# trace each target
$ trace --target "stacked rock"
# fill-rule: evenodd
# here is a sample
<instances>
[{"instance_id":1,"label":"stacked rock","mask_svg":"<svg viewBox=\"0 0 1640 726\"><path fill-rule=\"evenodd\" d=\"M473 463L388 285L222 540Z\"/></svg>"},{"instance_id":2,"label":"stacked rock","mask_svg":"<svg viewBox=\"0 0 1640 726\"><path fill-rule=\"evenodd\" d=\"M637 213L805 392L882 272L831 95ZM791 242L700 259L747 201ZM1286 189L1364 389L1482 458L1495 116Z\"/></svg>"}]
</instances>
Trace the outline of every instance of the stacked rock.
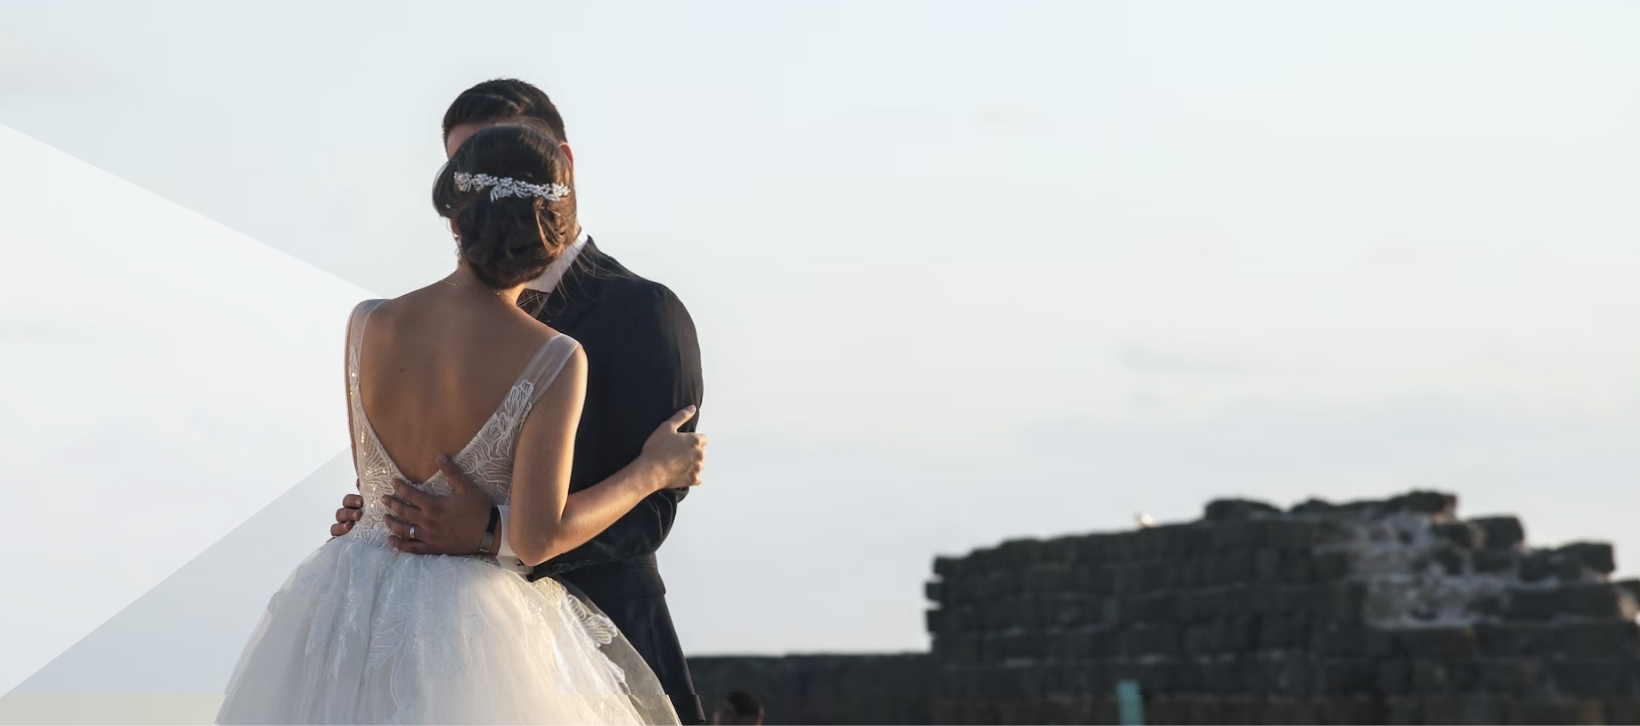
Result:
<instances>
[{"instance_id":1,"label":"stacked rock","mask_svg":"<svg viewBox=\"0 0 1640 726\"><path fill-rule=\"evenodd\" d=\"M1242 499L1211 502L1202 521L1048 540L1015 540L959 558L937 558L927 596L939 605L928 613L935 669L930 712L935 723L1115 723L1115 684L1138 681L1150 723L1640 722L1640 626L1636 626L1635 583L1606 581L1615 566L1609 544L1581 543L1550 550L1527 549L1519 520L1506 517L1459 520L1454 495L1414 492L1385 500L1335 505L1313 500L1286 510Z\"/></svg>"},{"instance_id":2,"label":"stacked rock","mask_svg":"<svg viewBox=\"0 0 1640 726\"><path fill-rule=\"evenodd\" d=\"M930 713L933 667L927 653L872 655L704 656L690 657L689 664L694 683L709 716L724 704L724 698L733 691L745 691L759 699L765 706L768 724L934 724Z\"/></svg>"}]
</instances>

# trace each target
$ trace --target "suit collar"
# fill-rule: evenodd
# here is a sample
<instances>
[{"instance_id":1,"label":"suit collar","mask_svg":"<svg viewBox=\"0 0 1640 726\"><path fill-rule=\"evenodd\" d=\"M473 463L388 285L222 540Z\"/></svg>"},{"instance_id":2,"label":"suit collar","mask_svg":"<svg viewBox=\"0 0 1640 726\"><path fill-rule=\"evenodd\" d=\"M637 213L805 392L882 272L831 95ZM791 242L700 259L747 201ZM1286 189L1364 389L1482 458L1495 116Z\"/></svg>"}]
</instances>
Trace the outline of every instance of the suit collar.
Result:
<instances>
[{"instance_id":1,"label":"suit collar","mask_svg":"<svg viewBox=\"0 0 1640 726\"><path fill-rule=\"evenodd\" d=\"M551 292L562 279L565 274L578 258L590 239L583 228L576 238L547 269L541 276L524 284L527 289L545 292Z\"/></svg>"},{"instance_id":2,"label":"suit collar","mask_svg":"<svg viewBox=\"0 0 1640 726\"><path fill-rule=\"evenodd\" d=\"M562 331L572 326L597 304L610 281L630 277L631 273L612 257L602 252L589 236L573 261L551 293L543 294L533 291L533 299L524 307L542 322Z\"/></svg>"}]
</instances>

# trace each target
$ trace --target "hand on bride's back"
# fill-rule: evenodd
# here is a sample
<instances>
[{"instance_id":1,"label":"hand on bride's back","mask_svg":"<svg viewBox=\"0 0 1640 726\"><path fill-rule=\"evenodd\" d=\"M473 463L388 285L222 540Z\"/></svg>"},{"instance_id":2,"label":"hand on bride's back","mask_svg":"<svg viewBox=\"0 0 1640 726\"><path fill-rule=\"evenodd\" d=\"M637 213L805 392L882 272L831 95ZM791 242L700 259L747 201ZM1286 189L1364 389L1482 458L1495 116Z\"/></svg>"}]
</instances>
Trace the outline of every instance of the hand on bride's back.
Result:
<instances>
[{"instance_id":1,"label":"hand on bride's back","mask_svg":"<svg viewBox=\"0 0 1640 726\"><path fill-rule=\"evenodd\" d=\"M358 494L349 494L344 496L342 502L343 506L336 511L336 523L331 526L330 530L332 537L339 537L348 533L362 516L362 509L364 505L363 498ZM356 481L356 490L359 483Z\"/></svg>"},{"instance_id":2,"label":"hand on bride's back","mask_svg":"<svg viewBox=\"0 0 1640 726\"><path fill-rule=\"evenodd\" d=\"M706 435L689 432L681 432L677 430L695 415L696 407L690 406L681 410L665 421L649 436L644 445L641 457L648 460L661 471L665 483L662 488L684 488L700 485L707 441Z\"/></svg>"}]
</instances>

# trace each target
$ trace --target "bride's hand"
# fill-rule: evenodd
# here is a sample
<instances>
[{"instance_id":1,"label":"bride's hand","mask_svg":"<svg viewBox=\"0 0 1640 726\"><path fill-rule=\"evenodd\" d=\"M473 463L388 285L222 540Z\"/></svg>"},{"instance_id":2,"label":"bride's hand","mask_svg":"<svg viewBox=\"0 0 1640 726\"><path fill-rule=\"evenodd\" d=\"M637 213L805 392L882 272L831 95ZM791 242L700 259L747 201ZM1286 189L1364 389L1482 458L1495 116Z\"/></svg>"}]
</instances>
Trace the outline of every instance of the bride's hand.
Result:
<instances>
[{"instance_id":1,"label":"bride's hand","mask_svg":"<svg viewBox=\"0 0 1640 726\"><path fill-rule=\"evenodd\" d=\"M679 432L678 428L691 419L697 410L694 405L681 410L660 425L645 442L640 458L648 461L661 472L662 483L660 488L682 488L700 485L707 440L705 435L687 432Z\"/></svg>"}]
</instances>

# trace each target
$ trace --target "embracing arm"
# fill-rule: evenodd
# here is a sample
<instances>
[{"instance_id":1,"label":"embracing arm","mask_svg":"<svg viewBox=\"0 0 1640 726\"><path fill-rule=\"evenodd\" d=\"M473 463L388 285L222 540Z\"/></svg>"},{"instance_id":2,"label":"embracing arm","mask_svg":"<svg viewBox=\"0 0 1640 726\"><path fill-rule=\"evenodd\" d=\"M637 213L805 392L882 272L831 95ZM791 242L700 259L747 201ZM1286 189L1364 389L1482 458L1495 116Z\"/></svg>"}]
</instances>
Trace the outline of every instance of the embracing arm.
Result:
<instances>
[{"instance_id":1,"label":"embracing arm","mask_svg":"<svg viewBox=\"0 0 1640 726\"><path fill-rule=\"evenodd\" d=\"M627 464L612 475L565 500L610 487L592 498L591 504L614 491L649 491L638 502L618 509L615 523L593 533L590 539L578 538L572 551L556 554L544 568L554 574L653 553L662 545L672 525L677 505L689 487L699 483L699 469L705 437L693 434L702 387L699 350L692 321L680 301L662 286L651 284L626 296L612 312L621 323L621 349L610 351L616 362L608 372L618 383L600 405L620 414L618 420L604 419L617 427L610 438L628 443ZM492 501L451 462L443 458L437 463L453 489L448 496L434 496L394 480L394 494L383 501L390 513L385 522L395 535L388 541L402 551L420 554L471 554L477 552L484 534ZM360 517L361 497L349 494L336 516L333 534L344 532ZM501 524L496 540L511 545L512 522L517 521L516 500ZM419 526L417 541L405 539L410 523ZM687 407L689 415L669 421Z\"/></svg>"},{"instance_id":2,"label":"embracing arm","mask_svg":"<svg viewBox=\"0 0 1640 726\"><path fill-rule=\"evenodd\" d=\"M699 461L704 456L693 434L676 434L676 427L695 412L683 411L656 431L646 449L657 447L694 451L694 457L679 457L676 452L640 458L603 482L571 495L568 490L575 436L585 393L586 360L579 348L534 408L522 431L514 466L510 512L502 533L517 557L526 565L536 565L580 546L607 528L647 496L677 479L677 472L654 461L682 462L698 481Z\"/></svg>"}]
</instances>

